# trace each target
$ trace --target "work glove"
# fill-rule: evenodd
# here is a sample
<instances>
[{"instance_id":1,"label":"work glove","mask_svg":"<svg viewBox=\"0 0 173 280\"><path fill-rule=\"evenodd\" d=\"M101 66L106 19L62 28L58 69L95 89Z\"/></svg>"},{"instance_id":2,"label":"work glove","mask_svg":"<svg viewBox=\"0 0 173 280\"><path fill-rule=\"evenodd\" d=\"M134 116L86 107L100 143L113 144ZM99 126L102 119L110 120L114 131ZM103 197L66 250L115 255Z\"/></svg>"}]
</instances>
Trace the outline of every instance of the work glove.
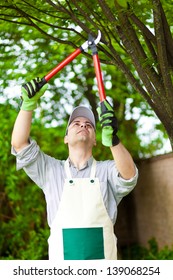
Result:
<instances>
[{"instance_id":1,"label":"work glove","mask_svg":"<svg viewBox=\"0 0 173 280\"><path fill-rule=\"evenodd\" d=\"M27 111L31 111L37 108L37 105L38 101L47 89L48 86L43 79L37 78L23 85L21 90L22 94L21 99L22 97L22 102L21 109Z\"/></svg>"},{"instance_id":2,"label":"work glove","mask_svg":"<svg viewBox=\"0 0 173 280\"><path fill-rule=\"evenodd\" d=\"M120 141L117 135L118 128L118 124L117 119L115 116L114 111L112 107L107 100L105 100L101 102L99 107L97 109L98 114L102 129L102 144L105 146L109 147L118 145Z\"/></svg>"}]
</instances>

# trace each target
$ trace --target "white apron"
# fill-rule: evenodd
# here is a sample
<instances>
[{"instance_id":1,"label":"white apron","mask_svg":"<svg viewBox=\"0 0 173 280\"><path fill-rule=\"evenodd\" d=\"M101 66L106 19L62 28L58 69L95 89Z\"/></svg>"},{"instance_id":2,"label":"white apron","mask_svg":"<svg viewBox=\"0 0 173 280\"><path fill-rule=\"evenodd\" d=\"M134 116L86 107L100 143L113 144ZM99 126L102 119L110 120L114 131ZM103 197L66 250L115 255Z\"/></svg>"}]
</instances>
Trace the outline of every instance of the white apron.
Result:
<instances>
[{"instance_id":1,"label":"white apron","mask_svg":"<svg viewBox=\"0 0 173 280\"><path fill-rule=\"evenodd\" d=\"M100 259L117 260L117 253L116 238L114 234L113 224L108 215L103 201L100 189L99 179L95 178L96 162L94 159L93 161L90 178L72 178L68 161L65 162L65 169L67 176L65 180L64 188L58 211L52 223L50 231L50 236L48 240L49 246L49 259L54 261L67 260L95 260Z\"/></svg>"}]
</instances>

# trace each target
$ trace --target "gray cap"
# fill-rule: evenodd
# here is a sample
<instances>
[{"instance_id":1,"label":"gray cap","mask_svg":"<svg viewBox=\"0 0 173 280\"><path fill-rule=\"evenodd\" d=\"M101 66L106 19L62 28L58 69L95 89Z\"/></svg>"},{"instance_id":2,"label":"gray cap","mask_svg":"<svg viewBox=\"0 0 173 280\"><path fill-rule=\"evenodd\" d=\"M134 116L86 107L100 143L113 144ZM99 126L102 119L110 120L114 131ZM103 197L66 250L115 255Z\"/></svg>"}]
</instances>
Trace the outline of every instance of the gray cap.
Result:
<instances>
[{"instance_id":1,"label":"gray cap","mask_svg":"<svg viewBox=\"0 0 173 280\"><path fill-rule=\"evenodd\" d=\"M69 126L75 118L80 117L84 117L88 119L91 123L93 125L94 129L96 128L95 119L93 112L87 107L83 106L77 106L72 112L69 118L69 120L67 126L66 133L67 135L68 128Z\"/></svg>"}]
</instances>

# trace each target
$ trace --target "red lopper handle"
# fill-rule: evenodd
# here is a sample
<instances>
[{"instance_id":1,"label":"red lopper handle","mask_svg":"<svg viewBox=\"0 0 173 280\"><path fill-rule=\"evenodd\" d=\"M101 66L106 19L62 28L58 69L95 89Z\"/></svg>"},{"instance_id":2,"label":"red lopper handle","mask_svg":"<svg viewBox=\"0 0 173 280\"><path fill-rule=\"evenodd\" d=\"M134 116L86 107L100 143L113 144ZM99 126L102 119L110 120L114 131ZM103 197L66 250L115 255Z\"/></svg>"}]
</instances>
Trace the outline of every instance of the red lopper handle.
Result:
<instances>
[{"instance_id":1,"label":"red lopper handle","mask_svg":"<svg viewBox=\"0 0 173 280\"><path fill-rule=\"evenodd\" d=\"M56 74L63 68L68 64L77 56L83 51L81 50L83 49L79 48L77 49L73 52L65 59L60 63L52 70L43 78L47 81L45 82L47 82Z\"/></svg>"},{"instance_id":2,"label":"red lopper handle","mask_svg":"<svg viewBox=\"0 0 173 280\"><path fill-rule=\"evenodd\" d=\"M106 99L106 96L103 82L101 70L100 63L100 61L97 53L93 55L93 59L95 71L97 81L99 92L100 101L102 102L103 101Z\"/></svg>"},{"instance_id":3,"label":"red lopper handle","mask_svg":"<svg viewBox=\"0 0 173 280\"><path fill-rule=\"evenodd\" d=\"M49 80L63 68L68 64L77 56L83 51L83 48L81 47L77 49L73 52L65 59L60 63L45 76L38 82L38 81L36 82L37 86L37 91L41 89ZM25 88L28 92L29 95L30 93L27 88L28 87ZM23 85L24 87L26 86L24 85Z\"/></svg>"}]
</instances>

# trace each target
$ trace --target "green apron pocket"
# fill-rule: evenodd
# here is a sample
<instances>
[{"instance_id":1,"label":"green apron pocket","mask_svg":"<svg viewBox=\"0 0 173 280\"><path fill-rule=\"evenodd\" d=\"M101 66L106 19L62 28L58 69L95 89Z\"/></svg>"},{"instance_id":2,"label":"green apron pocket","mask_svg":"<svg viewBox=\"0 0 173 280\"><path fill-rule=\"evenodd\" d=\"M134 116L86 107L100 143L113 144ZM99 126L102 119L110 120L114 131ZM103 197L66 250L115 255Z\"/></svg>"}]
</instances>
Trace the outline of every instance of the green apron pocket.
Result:
<instances>
[{"instance_id":1,"label":"green apron pocket","mask_svg":"<svg viewBox=\"0 0 173 280\"><path fill-rule=\"evenodd\" d=\"M103 232L103 228L99 227L95 227L97 228L77 228L63 229L63 236L64 256L64 260L87 260L104 259L104 251Z\"/></svg>"}]
</instances>

